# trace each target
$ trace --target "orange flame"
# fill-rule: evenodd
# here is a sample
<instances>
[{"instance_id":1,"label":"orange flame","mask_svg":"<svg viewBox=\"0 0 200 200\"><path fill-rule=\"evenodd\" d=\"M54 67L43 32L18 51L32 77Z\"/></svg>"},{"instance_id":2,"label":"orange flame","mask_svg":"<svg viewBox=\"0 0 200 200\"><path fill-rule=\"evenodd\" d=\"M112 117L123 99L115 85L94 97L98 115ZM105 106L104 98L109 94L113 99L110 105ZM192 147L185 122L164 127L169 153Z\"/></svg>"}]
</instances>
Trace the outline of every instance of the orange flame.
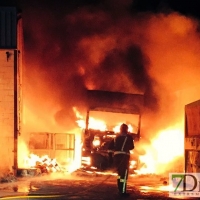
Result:
<instances>
[{"instance_id":1,"label":"orange flame","mask_svg":"<svg viewBox=\"0 0 200 200\"><path fill-rule=\"evenodd\" d=\"M178 159L182 159L184 154L184 137L183 130L181 130L180 125L175 125L174 127L170 127L164 130L159 131L159 132L156 137L151 140L151 144L146 146L145 147L146 151L145 155L140 156L140 162L144 164L137 172L140 174L153 173L157 174L162 173L168 170L173 170L174 172L181 169L179 167L183 167L181 162L175 164L176 160Z\"/></svg>"}]
</instances>

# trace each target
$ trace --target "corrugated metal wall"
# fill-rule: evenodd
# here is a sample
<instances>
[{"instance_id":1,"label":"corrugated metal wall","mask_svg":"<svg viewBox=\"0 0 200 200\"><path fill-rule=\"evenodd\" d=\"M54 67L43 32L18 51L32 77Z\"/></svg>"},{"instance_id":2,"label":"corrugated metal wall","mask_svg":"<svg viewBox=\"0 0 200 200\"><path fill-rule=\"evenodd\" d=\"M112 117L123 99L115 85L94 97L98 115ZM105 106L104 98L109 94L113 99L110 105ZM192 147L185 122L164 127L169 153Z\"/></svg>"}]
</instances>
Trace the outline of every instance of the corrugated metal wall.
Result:
<instances>
[{"instance_id":1,"label":"corrugated metal wall","mask_svg":"<svg viewBox=\"0 0 200 200\"><path fill-rule=\"evenodd\" d=\"M199 173L200 171L200 100L199 100L186 105L185 106L185 145L184 143L185 149L185 172L188 173Z\"/></svg>"},{"instance_id":2,"label":"corrugated metal wall","mask_svg":"<svg viewBox=\"0 0 200 200\"><path fill-rule=\"evenodd\" d=\"M200 151L191 150L187 150L186 153L186 161L185 166L187 174L188 173L199 173L200 171Z\"/></svg>"},{"instance_id":3,"label":"corrugated metal wall","mask_svg":"<svg viewBox=\"0 0 200 200\"><path fill-rule=\"evenodd\" d=\"M13 48L11 49L17 48L17 9L14 7L0 7L0 48L2 49L9 48Z\"/></svg>"}]
</instances>

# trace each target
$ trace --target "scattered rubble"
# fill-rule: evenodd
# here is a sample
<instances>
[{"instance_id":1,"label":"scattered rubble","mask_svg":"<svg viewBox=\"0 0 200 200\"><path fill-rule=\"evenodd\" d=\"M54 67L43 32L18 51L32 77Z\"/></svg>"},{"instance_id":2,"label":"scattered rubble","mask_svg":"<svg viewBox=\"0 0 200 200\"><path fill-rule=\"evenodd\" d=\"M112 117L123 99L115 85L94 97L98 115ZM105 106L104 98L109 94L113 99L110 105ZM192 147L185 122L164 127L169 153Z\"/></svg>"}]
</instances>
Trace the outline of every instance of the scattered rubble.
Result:
<instances>
[{"instance_id":1,"label":"scattered rubble","mask_svg":"<svg viewBox=\"0 0 200 200\"><path fill-rule=\"evenodd\" d=\"M0 183L4 183L13 182L17 181L17 179L12 172L7 172L9 173L3 173L0 178Z\"/></svg>"},{"instance_id":2,"label":"scattered rubble","mask_svg":"<svg viewBox=\"0 0 200 200\"><path fill-rule=\"evenodd\" d=\"M20 168L17 171L17 176L23 177L34 176L39 176L44 174L48 174L54 172L62 172L66 171L66 169L62 167L57 163L56 159L52 159L45 155L41 157L37 156L31 153L27 159L31 164L27 165L30 167Z\"/></svg>"},{"instance_id":3,"label":"scattered rubble","mask_svg":"<svg viewBox=\"0 0 200 200\"><path fill-rule=\"evenodd\" d=\"M41 171L39 168L19 168L17 171L17 176L20 177L28 177L37 176L41 175L42 172Z\"/></svg>"},{"instance_id":4,"label":"scattered rubble","mask_svg":"<svg viewBox=\"0 0 200 200\"><path fill-rule=\"evenodd\" d=\"M161 176L160 181L162 181L163 185L168 185L168 177L162 177Z\"/></svg>"}]
</instances>

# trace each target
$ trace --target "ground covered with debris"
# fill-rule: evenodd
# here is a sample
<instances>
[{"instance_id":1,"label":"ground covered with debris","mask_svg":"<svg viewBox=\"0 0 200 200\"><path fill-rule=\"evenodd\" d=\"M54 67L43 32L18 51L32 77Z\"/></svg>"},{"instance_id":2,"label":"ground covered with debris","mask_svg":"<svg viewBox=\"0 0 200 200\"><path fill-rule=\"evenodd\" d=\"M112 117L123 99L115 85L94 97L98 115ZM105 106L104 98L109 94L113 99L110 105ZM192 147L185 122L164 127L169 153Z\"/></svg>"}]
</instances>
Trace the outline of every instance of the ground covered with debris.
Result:
<instances>
[{"instance_id":1,"label":"ground covered with debris","mask_svg":"<svg viewBox=\"0 0 200 200\"><path fill-rule=\"evenodd\" d=\"M111 172L105 172L78 170L71 174L63 173L59 173L43 174L39 176L34 176L18 177L15 181L0 183L0 197L3 199L8 199L8 197L12 197L12 199L45 199L43 198L52 199L56 199L95 200L114 200L123 199L119 195L117 190L116 181L116 175ZM131 196L125 199L132 199L130 200L143 199L147 200L150 199L173 199L168 197L168 177L155 175L138 175L130 175L128 182L127 190Z\"/></svg>"}]
</instances>

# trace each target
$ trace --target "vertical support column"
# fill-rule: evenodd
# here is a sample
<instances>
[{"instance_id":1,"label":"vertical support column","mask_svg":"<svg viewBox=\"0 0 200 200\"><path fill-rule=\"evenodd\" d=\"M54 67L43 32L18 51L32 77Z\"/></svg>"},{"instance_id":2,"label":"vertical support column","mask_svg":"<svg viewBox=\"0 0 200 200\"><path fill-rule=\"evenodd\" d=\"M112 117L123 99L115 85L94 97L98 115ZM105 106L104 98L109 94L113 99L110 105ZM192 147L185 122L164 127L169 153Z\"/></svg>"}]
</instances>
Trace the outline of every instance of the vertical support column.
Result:
<instances>
[{"instance_id":1,"label":"vertical support column","mask_svg":"<svg viewBox=\"0 0 200 200\"><path fill-rule=\"evenodd\" d=\"M85 130L88 130L89 126L89 109L87 110L86 119L86 125Z\"/></svg>"},{"instance_id":2,"label":"vertical support column","mask_svg":"<svg viewBox=\"0 0 200 200\"><path fill-rule=\"evenodd\" d=\"M188 133L187 118L186 111L186 107L185 105L184 112L185 110L184 115L184 172L187 173L188 171L187 167L188 159L188 151L187 153L185 142L186 144L186 137L188 137Z\"/></svg>"},{"instance_id":3,"label":"vertical support column","mask_svg":"<svg viewBox=\"0 0 200 200\"><path fill-rule=\"evenodd\" d=\"M18 51L16 50L14 50L14 163L13 170L14 168L14 173L16 176L18 165L18 154L17 156L18 152L17 150L18 148L18 83L17 78L18 74L17 73L18 63L17 58L18 60Z\"/></svg>"},{"instance_id":4,"label":"vertical support column","mask_svg":"<svg viewBox=\"0 0 200 200\"><path fill-rule=\"evenodd\" d=\"M140 136L141 126L141 114L139 114L138 128L138 133L137 134L138 140L140 140Z\"/></svg>"}]
</instances>

